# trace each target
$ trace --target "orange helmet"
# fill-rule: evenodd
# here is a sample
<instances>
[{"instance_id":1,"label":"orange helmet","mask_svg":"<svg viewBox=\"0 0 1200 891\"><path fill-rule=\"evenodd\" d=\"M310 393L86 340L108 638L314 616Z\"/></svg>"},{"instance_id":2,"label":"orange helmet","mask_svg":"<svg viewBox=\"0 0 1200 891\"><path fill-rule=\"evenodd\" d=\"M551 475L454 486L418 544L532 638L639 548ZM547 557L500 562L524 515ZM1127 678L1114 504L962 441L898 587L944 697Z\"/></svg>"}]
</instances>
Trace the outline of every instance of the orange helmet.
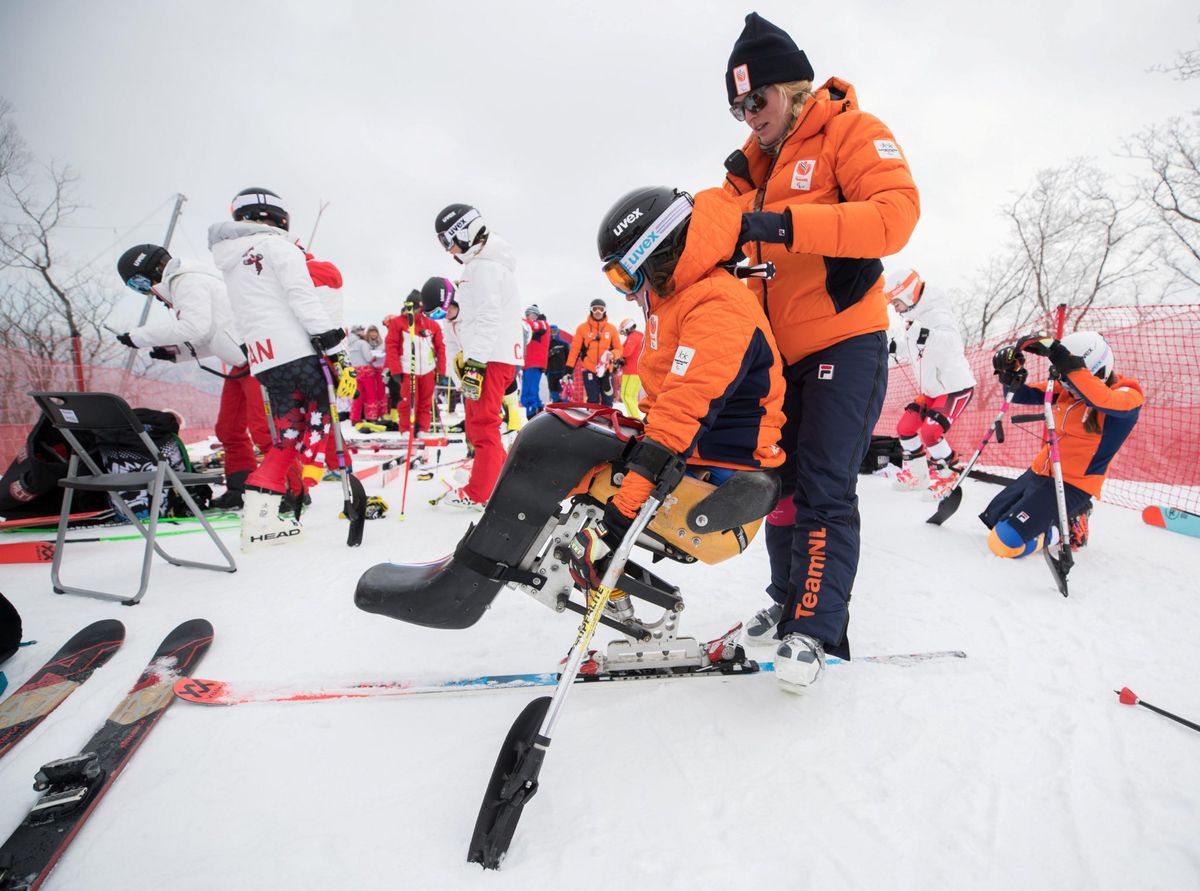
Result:
<instances>
[{"instance_id":1,"label":"orange helmet","mask_svg":"<svg viewBox=\"0 0 1200 891\"><path fill-rule=\"evenodd\" d=\"M620 322L618 327L619 333L623 336L625 336L636 328L637 324L635 320L631 318L626 318Z\"/></svg>"}]
</instances>

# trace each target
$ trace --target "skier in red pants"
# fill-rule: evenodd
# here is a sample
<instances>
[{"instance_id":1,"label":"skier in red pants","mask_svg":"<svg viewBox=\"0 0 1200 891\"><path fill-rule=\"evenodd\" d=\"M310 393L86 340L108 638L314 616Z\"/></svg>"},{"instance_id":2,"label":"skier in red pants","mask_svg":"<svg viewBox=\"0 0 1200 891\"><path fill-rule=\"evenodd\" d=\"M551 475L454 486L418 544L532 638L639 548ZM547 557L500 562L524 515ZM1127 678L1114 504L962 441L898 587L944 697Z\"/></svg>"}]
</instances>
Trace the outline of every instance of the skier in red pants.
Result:
<instances>
[{"instance_id":1,"label":"skier in red pants","mask_svg":"<svg viewBox=\"0 0 1200 891\"><path fill-rule=\"evenodd\" d=\"M509 243L489 233L478 210L466 204L453 204L439 212L434 226L441 245L465 268L455 296L459 306L458 329L464 362L460 376L465 404L464 431L476 454L467 486L453 488L441 503L472 510L481 510L491 496L506 455L500 436L499 421L502 399L523 360L523 326L520 298L514 274L515 263Z\"/></svg>"},{"instance_id":2,"label":"skier in red pants","mask_svg":"<svg viewBox=\"0 0 1200 891\"><path fill-rule=\"evenodd\" d=\"M405 301L402 314L389 318L385 343L387 368L392 377L399 380L399 399L397 407L397 423L399 432L410 432L410 418L415 416L415 428L411 429L412 437L429 430L432 420L432 407L437 378L446 374L446 353L441 327L424 313L419 292L414 290ZM411 401L415 391L415 415Z\"/></svg>"}]
</instances>

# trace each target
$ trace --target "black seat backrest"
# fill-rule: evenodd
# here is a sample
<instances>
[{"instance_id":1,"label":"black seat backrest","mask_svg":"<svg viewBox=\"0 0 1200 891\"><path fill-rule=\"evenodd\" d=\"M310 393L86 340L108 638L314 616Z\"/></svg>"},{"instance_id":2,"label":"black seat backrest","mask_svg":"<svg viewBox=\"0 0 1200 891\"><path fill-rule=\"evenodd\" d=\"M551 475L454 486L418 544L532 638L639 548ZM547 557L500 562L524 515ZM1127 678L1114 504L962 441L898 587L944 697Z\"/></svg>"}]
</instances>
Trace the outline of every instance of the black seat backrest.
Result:
<instances>
[{"instance_id":1,"label":"black seat backrest","mask_svg":"<svg viewBox=\"0 0 1200 891\"><path fill-rule=\"evenodd\" d=\"M144 427L123 398L114 394L99 392L31 392L30 395L56 427L73 431L80 430L96 431L128 429L141 432Z\"/></svg>"}]
</instances>

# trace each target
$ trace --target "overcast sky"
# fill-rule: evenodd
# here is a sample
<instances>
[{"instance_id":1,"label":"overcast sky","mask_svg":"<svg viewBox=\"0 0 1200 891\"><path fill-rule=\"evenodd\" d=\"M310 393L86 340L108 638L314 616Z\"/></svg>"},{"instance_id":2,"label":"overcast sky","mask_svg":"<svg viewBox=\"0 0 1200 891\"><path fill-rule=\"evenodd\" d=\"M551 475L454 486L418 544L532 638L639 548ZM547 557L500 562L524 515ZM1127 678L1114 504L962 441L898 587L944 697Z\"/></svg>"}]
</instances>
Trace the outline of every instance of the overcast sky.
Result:
<instances>
[{"instance_id":1,"label":"overcast sky","mask_svg":"<svg viewBox=\"0 0 1200 891\"><path fill-rule=\"evenodd\" d=\"M730 50L752 8L791 33L810 58L819 82L834 74L855 84L861 105L891 126L910 163L922 197L922 217L908 249L885 264L904 263L947 288L968 284L1003 232L996 209L1040 169L1084 154L1121 174L1120 142L1144 126L1200 107L1200 86L1147 71L1200 42L1196 0L1091 0L895 3L855 0L819 5L790 2L540 2L337 3L3 0L0 4L0 86L34 155L72 163L80 176L71 258L114 271L115 257L134 242L162 240L175 192L188 196L172 252L207 259L206 228L228 216L230 197L246 186L268 187L285 197L293 213L292 232L307 240L321 200L329 202L315 239L316 253L344 270L347 322L376 322L430 275L456 273L432 233L436 212L450 202L472 203L515 248L522 296L565 325L579 324L591 297L606 297L614 321L632 313L599 274L594 241L602 214L620 194L637 186L660 183L696 190L719 184L724 160L748 132L728 114L723 77ZM139 297L122 301L120 319L134 319Z\"/></svg>"}]
</instances>

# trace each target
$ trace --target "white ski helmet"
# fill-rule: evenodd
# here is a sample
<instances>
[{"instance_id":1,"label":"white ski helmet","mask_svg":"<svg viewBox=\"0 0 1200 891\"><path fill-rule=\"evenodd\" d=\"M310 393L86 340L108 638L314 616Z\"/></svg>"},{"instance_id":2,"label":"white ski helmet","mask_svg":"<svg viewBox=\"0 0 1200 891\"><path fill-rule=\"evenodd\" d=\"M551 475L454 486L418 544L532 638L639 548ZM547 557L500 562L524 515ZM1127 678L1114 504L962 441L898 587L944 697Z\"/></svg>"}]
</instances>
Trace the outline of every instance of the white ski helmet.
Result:
<instances>
[{"instance_id":1,"label":"white ski helmet","mask_svg":"<svg viewBox=\"0 0 1200 891\"><path fill-rule=\"evenodd\" d=\"M1073 355L1082 359L1087 369L1099 379L1106 380L1113 371L1114 363L1113 352L1104 337L1096 332L1078 331L1065 336L1060 342Z\"/></svg>"},{"instance_id":2,"label":"white ski helmet","mask_svg":"<svg viewBox=\"0 0 1200 891\"><path fill-rule=\"evenodd\" d=\"M619 332L622 336L626 336L631 332L636 329L637 325L636 321L631 318L623 319L618 327Z\"/></svg>"},{"instance_id":3,"label":"white ski helmet","mask_svg":"<svg viewBox=\"0 0 1200 891\"><path fill-rule=\"evenodd\" d=\"M902 268L893 272L886 273L884 286L885 298L889 301L898 300L904 305L905 309L900 311L906 312L916 306L923 294L924 282L914 268Z\"/></svg>"}]
</instances>

